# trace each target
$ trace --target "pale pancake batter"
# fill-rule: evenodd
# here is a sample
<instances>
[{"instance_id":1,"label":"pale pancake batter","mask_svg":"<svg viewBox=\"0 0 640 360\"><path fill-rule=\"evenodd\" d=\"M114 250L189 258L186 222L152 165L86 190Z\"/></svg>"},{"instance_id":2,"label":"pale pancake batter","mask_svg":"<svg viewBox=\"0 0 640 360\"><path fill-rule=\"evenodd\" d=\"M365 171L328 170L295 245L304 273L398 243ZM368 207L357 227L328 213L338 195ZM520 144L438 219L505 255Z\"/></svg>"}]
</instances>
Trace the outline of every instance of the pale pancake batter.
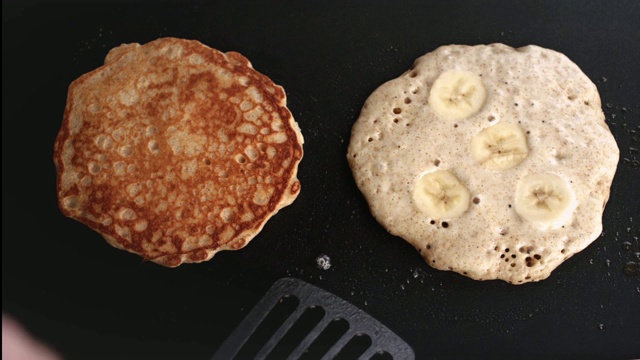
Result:
<instances>
[{"instance_id":1,"label":"pale pancake batter","mask_svg":"<svg viewBox=\"0 0 640 360\"><path fill-rule=\"evenodd\" d=\"M347 156L356 182L366 199L374 216L389 232L410 242L433 268L454 271L477 280L500 279L517 284L545 279L562 262L594 241L602 232L602 216L619 157L618 147L605 122L597 89L585 74L563 54L536 46L515 49L499 43L486 46L444 46L416 60L413 67L398 78L383 84L368 98L353 129Z\"/></svg>"}]
</instances>

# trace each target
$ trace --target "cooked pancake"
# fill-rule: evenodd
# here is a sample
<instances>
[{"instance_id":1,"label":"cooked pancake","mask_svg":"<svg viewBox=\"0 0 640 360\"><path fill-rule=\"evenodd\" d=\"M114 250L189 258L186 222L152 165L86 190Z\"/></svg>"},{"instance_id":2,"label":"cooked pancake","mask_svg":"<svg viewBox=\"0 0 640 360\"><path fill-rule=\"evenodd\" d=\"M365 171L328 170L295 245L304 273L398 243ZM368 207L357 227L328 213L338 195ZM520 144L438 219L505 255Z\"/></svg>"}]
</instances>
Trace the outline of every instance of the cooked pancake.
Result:
<instances>
[{"instance_id":1,"label":"cooked pancake","mask_svg":"<svg viewBox=\"0 0 640 360\"><path fill-rule=\"evenodd\" d=\"M210 259L217 251L240 249L259 233L268 219L283 207L292 203L299 193L300 184L296 177L298 165L303 155L303 139L297 124L286 106L286 96L283 88L275 84L266 76L256 71L245 57L235 52L223 53L195 41L172 38L162 38L143 45L135 44L122 45L110 51L103 66L80 77L70 85L62 125L55 144L54 159L58 173L58 198L61 211L98 232L113 246L140 255L145 259L171 268L186 262L200 262Z\"/></svg>"},{"instance_id":2,"label":"cooked pancake","mask_svg":"<svg viewBox=\"0 0 640 360\"><path fill-rule=\"evenodd\" d=\"M377 221L392 234L402 237L416 248L430 265L437 269L454 271L477 280L498 279L517 284L545 279L561 263L593 242L602 232L602 216L619 157L618 147L605 122L597 88L579 68L563 54L533 45L515 49L499 43L486 46L444 46L416 60L413 67L399 77L380 86L367 100L353 128L347 156L356 182Z\"/></svg>"}]
</instances>

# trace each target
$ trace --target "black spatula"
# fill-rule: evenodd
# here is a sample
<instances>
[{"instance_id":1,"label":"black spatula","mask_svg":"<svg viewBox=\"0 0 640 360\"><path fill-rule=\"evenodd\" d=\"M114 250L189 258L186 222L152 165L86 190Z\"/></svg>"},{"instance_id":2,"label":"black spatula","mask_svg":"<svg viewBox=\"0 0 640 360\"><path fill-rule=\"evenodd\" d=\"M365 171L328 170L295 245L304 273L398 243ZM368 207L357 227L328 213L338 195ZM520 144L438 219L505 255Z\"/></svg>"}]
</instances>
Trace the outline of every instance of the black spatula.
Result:
<instances>
[{"instance_id":1,"label":"black spatula","mask_svg":"<svg viewBox=\"0 0 640 360\"><path fill-rule=\"evenodd\" d=\"M212 360L252 359L382 359L411 360L415 358L413 350L397 335L362 310L334 295L298 279L290 278L279 279L226 340L214 355Z\"/></svg>"}]
</instances>

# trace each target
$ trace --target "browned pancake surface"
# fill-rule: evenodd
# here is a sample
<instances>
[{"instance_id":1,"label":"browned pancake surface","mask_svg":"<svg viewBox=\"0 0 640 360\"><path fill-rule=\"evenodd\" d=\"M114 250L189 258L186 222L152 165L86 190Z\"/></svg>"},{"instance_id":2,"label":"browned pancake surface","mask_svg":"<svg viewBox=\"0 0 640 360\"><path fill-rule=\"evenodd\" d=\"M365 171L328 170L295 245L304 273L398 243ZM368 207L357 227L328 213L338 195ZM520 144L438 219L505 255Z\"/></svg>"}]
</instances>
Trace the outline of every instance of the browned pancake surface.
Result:
<instances>
[{"instance_id":1,"label":"browned pancake surface","mask_svg":"<svg viewBox=\"0 0 640 360\"><path fill-rule=\"evenodd\" d=\"M70 85L63 122L55 144L54 160L58 171L58 194L61 211L66 215L82 222L102 234L111 245L140 255L147 259L166 266L177 266L184 262L198 262L210 259L217 251L242 248L261 230L267 220L281 208L291 203L299 193L300 185L296 177L298 164L302 157L302 135L286 104L285 91L268 78L254 70L246 58L235 52L223 53L195 41L170 38L162 38L144 45L128 44L113 49L107 56L104 66L82 76Z\"/></svg>"}]
</instances>

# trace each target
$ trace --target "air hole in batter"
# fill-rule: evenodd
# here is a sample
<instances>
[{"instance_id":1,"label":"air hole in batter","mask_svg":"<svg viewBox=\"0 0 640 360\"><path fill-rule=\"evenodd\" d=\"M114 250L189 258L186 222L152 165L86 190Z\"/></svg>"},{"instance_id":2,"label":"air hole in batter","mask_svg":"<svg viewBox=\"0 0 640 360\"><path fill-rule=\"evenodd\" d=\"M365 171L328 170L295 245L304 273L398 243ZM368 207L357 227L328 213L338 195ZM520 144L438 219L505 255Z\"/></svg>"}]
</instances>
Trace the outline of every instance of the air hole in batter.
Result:
<instances>
[{"instance_id":1,"label":"air hole in batter","mask_svg":"<svg viewBox=\"0 0 640 360\"><path fill-rule=\"evenodd\" d=\"M89 166L89 172L94 175L100 172L102 168L100 164L91 162Z\"/></svg>"},{"instance_id":2,"label":"air hole in batter","mask_svg":"<svg viewBox=\"0 0 640 360\"><path fill-rule=\"evenodd\" d=\"M526 256L525 261L527 267L532 267L537 262L531 257L527 257Z\"/></svg>"},{"instance_id":3,"label":"air hole in batter","mask_svg":"<svg viewBox=\"0 0 640 360\"><path fill-rule=\"evenodd\" d=\"M157 141L155 140L151 140L150 142L149 140L148 146L149 150L153 151L157 151L159 149L159 145Z\"/></svg>"},{"instance_id":4,"label":"air hole in batter","mask_svg":"<svg viewBox=\"0 0 640 360\"><path fill-rule=\"evenodd\" d=\"M522 246L524 247L520 247L519 252L521 253L525 253L530 254L533 250L533 246L528 246L526 247Z\"/></svg>"}]
</instances>

